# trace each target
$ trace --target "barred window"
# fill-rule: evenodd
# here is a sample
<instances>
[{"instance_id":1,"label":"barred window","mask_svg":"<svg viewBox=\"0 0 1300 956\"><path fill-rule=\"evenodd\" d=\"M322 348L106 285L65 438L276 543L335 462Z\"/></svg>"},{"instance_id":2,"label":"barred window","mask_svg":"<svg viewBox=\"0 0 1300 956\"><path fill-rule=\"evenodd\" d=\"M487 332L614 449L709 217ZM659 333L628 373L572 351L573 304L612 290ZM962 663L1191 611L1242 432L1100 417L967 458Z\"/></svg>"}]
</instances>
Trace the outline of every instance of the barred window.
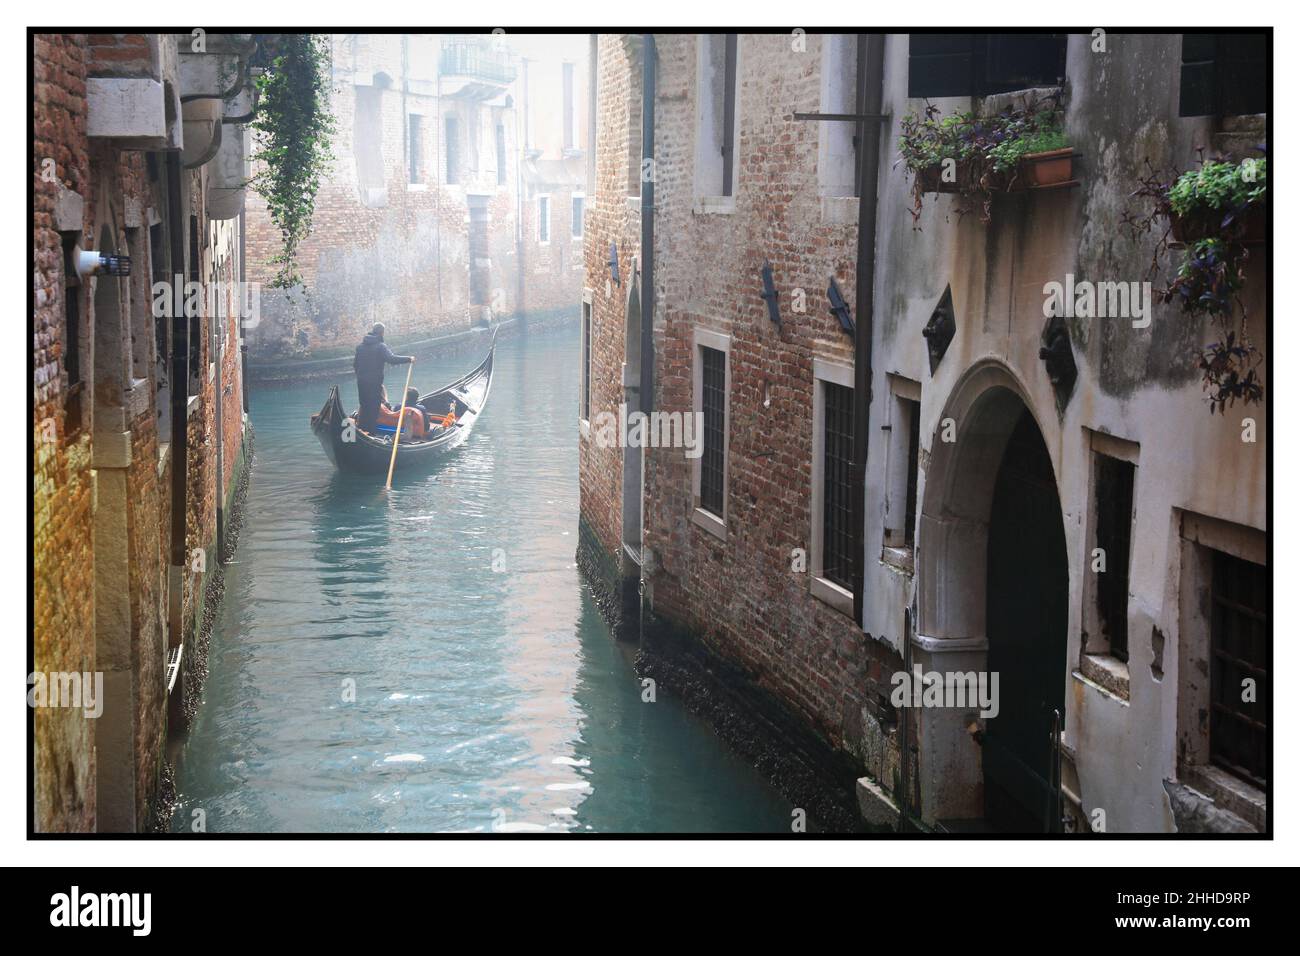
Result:
<instances>
[{"instance_id":1,"label":"barred window","mask_svg":"<svg viewBox=\"0 0 1300 956\"><path fill-rule=\"evenodd\" d=\"M590 421L591 413L591 351L592 303L585 300L582 305L582 328L581 332L582 348L580 418L584 421Z\"/></svg>"},{"instance_id":2,"label":"barred window","mask_svg":"<svg viewBox=\"0 0 1300 956\"><path fill-rule=\"evenodd\" d=\"M1269 667L1271 654L1269 621L1270 585L1267 567L1216 551L1213 556L1211 595L1211 686L1210 761L1226 770L1261 787L1267 787L1269 776ZM1246 680L1254 682L1253 700L1243 700Z\"/></svg>"},{"instance_id":3,"label":"barred window","mask_svg":"<svg viewBox=\"0 0 1300 956\"><path fill-rule=\"evenodd\" d=\"M852 518L851 471L853 456L853 390L825 380L822 384L824 391L823 526L822 577L848 590L853 590L854 542Z\"/></svg>"},{"instance_id":4,"label":"barred window","mask_svg":"<svg viewBox=\"0 0 1300 956\"><path fill-rule=\"evenodd\" d=\"M1098 621L1110 655L1122 661L1128 661L1128 637L1127 624L1132 517L1135 470L1133 463L1097 453L1095 460L1096 547L1103 550L1106 563L1104 572L1099 572L1096 590Z\"/></svg>"},{"instance_id":5,"label":"barred window","mask_svg":"<svg viewBox=\"0 0 1300 956\"><path fill-rule=\"evenodd\" d=\"M410 114L408 118L409 122L408 151L408 182L414 184L421 183L422 163L422 117L417 114Z\"/></svg>"},{"instance_id":6,"label":"barred window","mask_svg":"<svg viewBox=\"0 0 1300 956\"><path fill-rule=\"evenodd\" d=\"M551 210L549 196L543 196L538 198L538 241L542 243L550 242Z\"/></svg>"},{"instance_id":7,"label":"barred window","mask_svg":"<svg viewBox=\"0 0 1300 956\"><path fill-rule=\"evenodd\" d=\"M718 517L723 517L724 495L723 481L724 465L726 394L725 385L725 352L701 345L702 381L702 405L704 428L700 478L700 507Z\"/></svg>"}]
</instances>

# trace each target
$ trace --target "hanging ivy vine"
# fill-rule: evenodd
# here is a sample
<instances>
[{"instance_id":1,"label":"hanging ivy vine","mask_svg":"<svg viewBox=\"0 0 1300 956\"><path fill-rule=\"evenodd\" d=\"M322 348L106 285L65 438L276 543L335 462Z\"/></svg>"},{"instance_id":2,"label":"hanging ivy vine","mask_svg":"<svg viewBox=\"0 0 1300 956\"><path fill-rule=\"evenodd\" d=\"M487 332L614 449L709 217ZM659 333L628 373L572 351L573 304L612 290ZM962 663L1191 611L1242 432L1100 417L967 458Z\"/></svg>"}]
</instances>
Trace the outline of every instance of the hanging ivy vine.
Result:
<instances>
[{"instance_id":1,"label":"hanging ivy vine","mask_svg":"<svg viewBox=\"0 0 1300 956\"><path fill-rule=\"evenodd\" d=\"M316 196L332 164L331 143L336 123L330 108L330 52L326 36L311 34L260 34L253 64L259 70L256 78L257 112L251 125L256 134L255 161L261 166L250 185L266 202L269 216L281 232L282 250L272 260L279 268L271 286L288 289L302 282L295 262L300 243L310 234Z\"/></svg>"}]
</instances>

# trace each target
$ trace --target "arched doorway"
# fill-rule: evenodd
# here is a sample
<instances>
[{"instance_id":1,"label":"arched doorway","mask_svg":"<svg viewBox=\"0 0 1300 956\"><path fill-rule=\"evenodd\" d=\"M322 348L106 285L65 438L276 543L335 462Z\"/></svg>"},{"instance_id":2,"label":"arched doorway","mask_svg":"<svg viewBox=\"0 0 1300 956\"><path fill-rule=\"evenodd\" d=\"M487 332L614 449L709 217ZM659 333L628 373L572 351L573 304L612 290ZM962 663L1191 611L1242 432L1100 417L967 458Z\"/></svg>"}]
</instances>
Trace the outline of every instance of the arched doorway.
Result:
<instances>
[{"instance_id":1,"label":"arched doorway","mask_svg":"<svg viewBox=\"0 0 1300 956\"><path fill-rule=\"evenodd\" d=\"M1024 387L1003 365L990 361L970 370L954 389L935 429L919 521L916 582L917 627L911 645L913 667L946 675L981 673L996 692L995 714L978 717L973 707L922 708L918 714L922 817L935 824L1014 832L1042 832L1059 827L1057 754L1052 731L1064 722L1069 573L1064 527L1052 459Z\"/></svg>"},{"instance_id":2,"label":"arched doorway","mask_svg":"<svg viewBox=\"0 0 1300 956\"><path fill-rule=\"evenodd\" d=\"M994 830L1019 832L1055 831L1059 825L1059 786L1054 739L1064 717L1064 684L1068 598L1068 572L1062 516L1050 456L1031 413L1024 408L1005 448L993 492L988 532L986 606L989 672L999 674L999 715L987 721L983 741L985 819Z\"/></svg>"}]
</instances>

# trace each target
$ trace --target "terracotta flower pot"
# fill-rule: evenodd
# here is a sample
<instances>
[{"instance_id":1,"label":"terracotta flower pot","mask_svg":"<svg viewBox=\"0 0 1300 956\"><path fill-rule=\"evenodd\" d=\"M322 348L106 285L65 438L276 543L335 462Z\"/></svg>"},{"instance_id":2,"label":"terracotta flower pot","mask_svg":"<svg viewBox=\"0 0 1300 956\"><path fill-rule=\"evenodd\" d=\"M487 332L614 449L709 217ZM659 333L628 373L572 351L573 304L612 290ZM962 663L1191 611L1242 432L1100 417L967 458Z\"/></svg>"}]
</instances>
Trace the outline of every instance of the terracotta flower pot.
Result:
<instances>
[{"instance_id":1,"label":"terracotta flower pot","mask_svg":"<svg viewBox=\"0 0 1300 956\"><path fill-rule=\"evenodd\" d=\"M1171 216L1171 234L1174 241L1186 244L1209 238L1221 237L1224 233L1222 226L1223 213L1218 210L1200 210L1185 216ZM1262 205L1253 205L1235 224L1241 228L1241 240L1244 244L1252 245L1264 242L1267 237L1267 208Z\"/></svg>"},{"instance_id":2,"label":"terracotta flower pot","mask_svg":"<svg viewBox=\"0 0 1300 956\"><path fill-rule=\"evenodd\" d=\"M1024 155L1020 160L1019 179L1025 188L1037 188L1055 186L1070 182L1073 178L1074 151L1072 146L1060 149Z\"/></svg>"}]
</instances>

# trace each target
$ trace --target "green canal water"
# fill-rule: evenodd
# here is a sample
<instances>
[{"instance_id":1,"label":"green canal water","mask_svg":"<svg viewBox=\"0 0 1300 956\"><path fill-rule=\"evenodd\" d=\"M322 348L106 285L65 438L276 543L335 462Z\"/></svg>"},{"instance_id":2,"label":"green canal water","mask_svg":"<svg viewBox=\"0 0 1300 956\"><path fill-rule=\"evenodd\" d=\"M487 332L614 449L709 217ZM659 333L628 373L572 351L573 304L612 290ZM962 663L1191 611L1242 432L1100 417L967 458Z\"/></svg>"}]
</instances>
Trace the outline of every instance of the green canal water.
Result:
<instances>
[{"instance_id":1,"label":"green canal water","mask_svg":"<svg viewBox=\"0 0 1300 956\"><path fill-rule=\"evenodd\" d=\"M636 650L612 639L574 563L577 534L577 326L500 342L491 397L469 441L425 474L398 475L388 495L375 479L338 475L308 429L308 415L323 405L328 383L252 391L256 452L243 526L213 638L204 701L178 760L176 830L189 830L199 808L208 833L554 832L790 832L792 806L666 691L647 704L631 662ZM415 379L423 391L457 377L481 358L476 353L417 363ZM345 405L355 404L355 384L343 381Z\"/></svg>"}]
</instances>

